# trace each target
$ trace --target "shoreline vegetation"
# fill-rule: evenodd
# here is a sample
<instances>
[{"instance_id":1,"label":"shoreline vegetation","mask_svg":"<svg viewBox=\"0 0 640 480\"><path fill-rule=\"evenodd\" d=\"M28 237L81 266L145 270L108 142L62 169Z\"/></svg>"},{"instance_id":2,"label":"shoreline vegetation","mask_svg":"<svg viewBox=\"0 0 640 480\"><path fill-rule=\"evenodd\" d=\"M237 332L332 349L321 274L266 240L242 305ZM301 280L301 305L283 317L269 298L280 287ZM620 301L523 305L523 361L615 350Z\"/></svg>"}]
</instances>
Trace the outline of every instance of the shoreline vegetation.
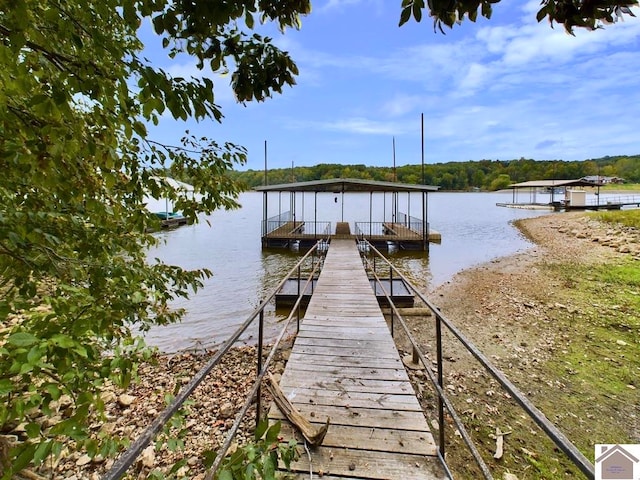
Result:
<instances>
[{"instance_id":1,"label":"shoreline vegetation","mask_svg":"<svg viewBox=\"0 0 640 480\"><path fill-rule=\"evenodd\" d=\"M348 178L416 184L437 185L444 191L493 191L507 188L510 184L533 180L546 179L564 180L582 178L588 176L598 176L622 179L628 184L640 183L640 155L626 156L622 155L575 161L518 159L510 160L489 160L437 163L419 164L402 165L395 168L388 166L374 166L346 164L319 164L311 166L295 166L291 168L270 168L267 173L267 181L269 185L334 178ZM232 179L241 183L248 189L264 184L265 170L249 170L234 171L229 174ZM168 170L168 174L188 183L190 178L180 178L180 172Z\"/></svg>"},{"instance_id":2,"label":"shoreline vegetation","mask_svg":"<svg viewBox=\"0 0 640 480\"><path fill-rule=\"evenodd\" d=\"M452 280L437 288L428 296L593 463L595 443L640 443L639 381L640 375L640 282L636 274L640 260L640 211L617 212L555 214L518 221L517 226L536 245L524 252L495 260L461 272ZM508 473L522 479L581 477L578 471L471 357L445 339L445 369L446 389L497 479ZM196 391L184 421L172 427L174 433L179 432L177 444L162 435L145 450L126 478L146 478L159 471L167 475L176 461L183 460L176 477L204 479L203 450L214 451L220 446L255 375L255 348L243 347L234 349ZM108 390L104 397L108 422L95 424L94 435L117 435L134 439L164 406L165 395L175 393L206 360L211 353L185 354L155 357L155 361L139 367L139 380L126 391ZM22 478L98 479L114 461L68 447L56 461L44 463L37 472L29 472ZM476 478L478 474L460 438L448 429L447 459L457 478ZM436 417L433 392L422 371L411 370L410 374L432 424ZM428 319L409 318L407 322L429 357L434 345ZM251 437L255 413L248 414L236 442L241 443ZM496 428L505 433L503 459L494 460ZM284 369L288 350L279 354L272 370L276 375ZM62 416L66 407L62 398L56 407ZM617 223L620 216L626 217L625 224Z\"/></svg>"}]
</instances>

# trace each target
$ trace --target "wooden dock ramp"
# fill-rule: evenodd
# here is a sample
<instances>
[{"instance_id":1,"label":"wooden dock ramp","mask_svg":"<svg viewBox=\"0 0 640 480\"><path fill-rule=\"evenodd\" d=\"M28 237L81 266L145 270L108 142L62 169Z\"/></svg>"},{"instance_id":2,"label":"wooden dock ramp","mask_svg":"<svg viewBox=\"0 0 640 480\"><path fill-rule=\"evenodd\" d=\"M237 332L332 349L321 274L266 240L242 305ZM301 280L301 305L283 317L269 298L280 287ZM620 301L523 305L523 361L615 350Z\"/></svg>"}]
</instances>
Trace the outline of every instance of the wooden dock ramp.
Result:
<instances>
[{"instance_id":1,"label":"wooden dock ramp","mask_svg":"<svg viewBox=\"0 0 640 480\"><path fill-rule=\"evenodd\" d=\"M309 478L311 469L314 478L338 479L441 479L445 476L437 456L436 446L364 269L356 244L353 240L332 239L321 273L279 385L286 396L307 420L320 428L330 416L330 425L322 446L309 448L311 465L306 451L299 447L302 456L293 466L295 478ZM271 421L283 420L282 434L286 440L295 435L300 445L303 438L294 431L274 404L269 414Z\"/></svg>"}]
</instances>

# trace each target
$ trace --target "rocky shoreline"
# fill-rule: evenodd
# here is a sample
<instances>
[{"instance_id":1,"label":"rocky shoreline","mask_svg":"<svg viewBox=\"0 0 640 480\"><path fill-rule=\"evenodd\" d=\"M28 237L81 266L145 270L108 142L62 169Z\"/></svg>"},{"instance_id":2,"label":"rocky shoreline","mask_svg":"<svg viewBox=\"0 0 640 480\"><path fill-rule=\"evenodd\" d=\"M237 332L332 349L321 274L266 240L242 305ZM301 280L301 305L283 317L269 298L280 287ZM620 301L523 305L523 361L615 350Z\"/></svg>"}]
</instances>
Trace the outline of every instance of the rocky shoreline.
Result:
<instances>
[{"instance_id":1,"label":"rocky shoreline","mask_svg":"<svg viewBox=\"0 0 640 480\"><path fill-rule=\"evenodd\" d=\"M162 432L142 453L135 464L128 470L126 478L149 478L150 473L155 470L167 474L177 461L187 460L175 473L178 478L204 479L203 451L214 452L222 445L256 378L256 346L242 346L229 351L201 384L197 387L184 409L186 413L184 421L171 427L169 431L184 443L175 450ZM124 392L108 387L103 394L106 410L107 422L97 422L90 427L95 435L128 438L133 442L166 406L167 395L175 395L216 352L157 355L151 362L140 365L139 379ZM105 459L100 455L91 457L85 452L66 449L54 463L46 463L36 472L22 472L23 478L34 479L98 480L115 463L113 458ZM254 403L245 416L231 449L251 439L255 425L256 412ZM282 373L291 343L290 339L285 342L284 347L276 356L270 371L275 375ZM262 411L268 409L271 399L263 388L262 395ZM64 398L59 408L64 408Z\"/></svg>"}]
</instances>

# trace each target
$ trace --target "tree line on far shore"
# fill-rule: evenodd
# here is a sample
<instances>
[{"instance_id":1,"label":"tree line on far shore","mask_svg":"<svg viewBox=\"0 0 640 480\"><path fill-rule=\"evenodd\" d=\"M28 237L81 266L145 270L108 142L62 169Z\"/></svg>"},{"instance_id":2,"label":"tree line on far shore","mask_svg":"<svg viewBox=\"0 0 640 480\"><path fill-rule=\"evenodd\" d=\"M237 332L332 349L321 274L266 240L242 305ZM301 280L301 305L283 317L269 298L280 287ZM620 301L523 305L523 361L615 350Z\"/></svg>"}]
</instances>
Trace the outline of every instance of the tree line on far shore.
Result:
<instances>
[{"instance_id":1,"label":"tree line on far shore","mask_svg":"<svg viewBox=\"0 0 640 480\"><path fill-rule=\"evenodd\" d=\"M324 164L268 170L267 181L269 185L337 178L350 178L380 181L397 181L402 183L435 185L440 186L442 190L453 190L462 191L478 189L492 191L504 188L513 183L544 179L574 179L596 175L621 178L628 183L640 183L640 156L607 156L602 158L577 161L519 159L506 161L489 160L424 164L424 180L422 176L422 166L418 164L399 166L395 170L391 167L379 167L360 165ZM264 185L264 170L237 171L228 173L232 178L239 181L248 189L258 186Z\"/></svg>"}]
</instances>

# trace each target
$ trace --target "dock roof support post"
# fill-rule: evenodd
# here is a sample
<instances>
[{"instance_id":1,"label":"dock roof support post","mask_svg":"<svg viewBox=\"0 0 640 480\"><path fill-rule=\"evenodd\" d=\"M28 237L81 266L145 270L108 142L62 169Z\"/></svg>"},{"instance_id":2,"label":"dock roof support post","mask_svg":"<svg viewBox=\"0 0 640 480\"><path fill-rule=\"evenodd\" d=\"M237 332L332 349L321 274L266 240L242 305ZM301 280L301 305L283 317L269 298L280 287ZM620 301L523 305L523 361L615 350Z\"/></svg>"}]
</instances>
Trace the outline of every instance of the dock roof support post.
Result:
<instances>
[{"instance_id":1,"label":"dock roof support post","mask_svg":"<svg viewBox=\"0 0 640 480\"><path fill-rule=\"evenodd\" d=\"M370 195L369 215L369 239L371 239L372 235L372 213L373 203L372 199L373 193L371 190Z\"/></svg>"},{"instance_id":2,"label":"dock roof support post","mask_svg":"<svg viewBox=\"0 0 640 480\"><path fill-rule=\"evenodd\" d=\"M383 192L383 223L386 222L386 192Z\"/></svg>"},{"instance_id":3,"label":"dock roof support post","mask_svg":"<svg viewBox=\"0 0 640 480\"><path fill-rule=\"evenodd\" d=\"M314 192L314 234L316 240L317 238L317 197L318 191Z\"/></svg>"},{"instance_id":4,"label":"dock roof support post","mask_svg":"<svg viewBox=\"0 0 640 480\"><path fill-rule=\"evenodd\" d=\"M423 249L428 252L429 248L429 234L428 211L428 192L422 192L423 199L422 204L423 213L422 217L423 221Z\"/></svg>"},{"instance_id":5,"label":"dock roof support post","mask_svg":"<svg viewBox=\"0 0 640 480\"><path fill-rule=\"evenodd\" d=\"M267 235L267 231L268 227L267 225L268 199L268 192L265 191L263 194L263 213L262 232L263 238Z\"/></svg>"}]
</instances>

